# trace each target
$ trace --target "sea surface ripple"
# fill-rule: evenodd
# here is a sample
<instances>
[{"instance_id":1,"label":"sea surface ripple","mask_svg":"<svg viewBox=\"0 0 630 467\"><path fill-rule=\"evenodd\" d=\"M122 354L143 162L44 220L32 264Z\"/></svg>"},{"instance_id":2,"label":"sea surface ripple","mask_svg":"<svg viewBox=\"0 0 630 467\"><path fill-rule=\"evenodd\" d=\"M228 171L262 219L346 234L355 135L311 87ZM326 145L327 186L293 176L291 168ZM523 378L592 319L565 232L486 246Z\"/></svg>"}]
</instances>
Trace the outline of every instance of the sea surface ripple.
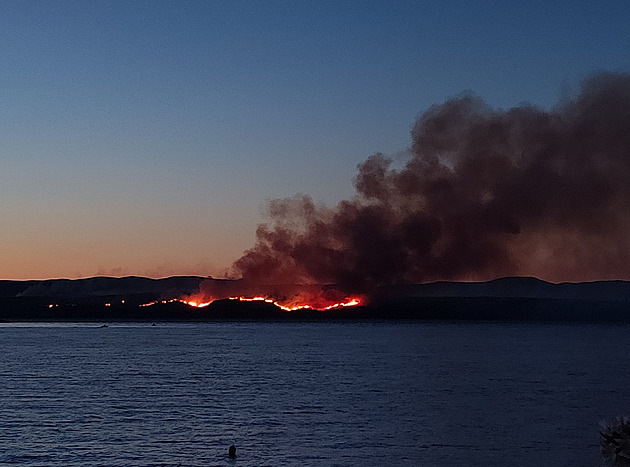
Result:
<instances>
[{"instance_id":1,"label":"sea surface ripple","mask_svg":"<svg viewBox=\"0 0 630 467\"><path fill-rule=\"evenodd\" d=\"M598 446L600 421L630 414L630 341L627 326L529 324L388 322L360 323L287 323L233 322L193 324L173 323L109 323L108 327L92 324L0 324L0 464L35 466L131 465L144 466L388 466L523 465L586 466L603 465ZM236 460L226 456L231 443L237 446Z\"/></svg>"}]
</instances>

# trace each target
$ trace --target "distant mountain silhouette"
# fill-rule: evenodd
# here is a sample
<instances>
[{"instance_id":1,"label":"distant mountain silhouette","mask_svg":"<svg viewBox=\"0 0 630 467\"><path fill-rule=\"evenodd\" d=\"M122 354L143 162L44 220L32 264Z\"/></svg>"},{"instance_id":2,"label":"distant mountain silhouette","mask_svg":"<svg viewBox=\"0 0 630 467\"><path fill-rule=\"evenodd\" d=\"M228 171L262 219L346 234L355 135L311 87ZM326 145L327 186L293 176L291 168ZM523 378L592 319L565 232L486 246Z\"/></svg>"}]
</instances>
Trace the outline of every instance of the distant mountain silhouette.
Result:
<instances>
[{"instance_id":1,"label":"distant mountain silhouette","mask_svg":"<svg viewBox=\"0 0 630 467\"><path fill-rule=\"evenodd\" d=\"M356 307L326 311L304 310L286 313L270 303L219 300L202 309L196 309L179 302L162 302L196 293L202 282L213 279L196 276L178 276L160 279L153 279L132 276L123 278L97 277L76 280L62 279L35 281L0 281L0 320L9 321L125 321L184 320L201 321L222 319L277 320L368 319L483 320L506 321L547 321L630 322L630 281L609 281L553 284L531 277L508 277L485 282L441 282L405 285L374 290L370 295L369 303ZM160 302L147 308L140 306L153 301Z\"/></svg>"},{"instance_id":2,"label":"distant mountain silhouette","mask_svg":"<svg viewBox=\"0 0 630 467\"><path fill-rule=\"evenodd\" d=\"M0 298L17 297L77 298L119 295L129 295L150 294L158 298L171 298L192 293L197 291L200 283L207 278L195 276L177 276L160 279L154 279L132 276L119 278L107 277L96 277L80 279L57 279L34 281L0 281Z\"/></svg>"},{"instance_id":3,"label":"distant mountain silhouette","mask_svg":"<svg viewBox=\"0 0 630 467\"><path fill-rule=\"evenodd\" d=\"M519 298L593 300L597 301L606 300L630 300L630 282L624 281L604 281L577 283L564 283L554 284L531 277L507 277L484 282L439 282L415 285L406 285L388 289L383 293L401 296L426 297L492 297Z\"/></svg>"}]
</instances>

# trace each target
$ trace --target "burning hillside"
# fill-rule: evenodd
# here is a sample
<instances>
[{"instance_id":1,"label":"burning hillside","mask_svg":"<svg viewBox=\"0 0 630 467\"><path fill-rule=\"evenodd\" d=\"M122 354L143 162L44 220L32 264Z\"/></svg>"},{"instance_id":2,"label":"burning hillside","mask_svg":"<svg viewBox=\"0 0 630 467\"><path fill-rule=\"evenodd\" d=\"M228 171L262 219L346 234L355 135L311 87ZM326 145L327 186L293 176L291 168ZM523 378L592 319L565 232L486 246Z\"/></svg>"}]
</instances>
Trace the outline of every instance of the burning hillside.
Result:
<instances>
[{"instance_id":1,"label":"burning hillside","mask_svg":"<svg viewBox=\"0 0 630 467\"><path fill-rule=\"evenodd\" d=\"M94 278L74 280L28 281L0 281L0 321L202 321L225 320L304 320L385 319L538 321L630 322L630 282L612 281L575 284L552 284L532 278L511 278L479 283L444 282L379 288L374 290L367 302L360 298L328 304L324 302L287 306L273 298L262 296L241 297L229 296L205 302L195 301L191 288L203 283L206 290L210 284L215 283L214 289L232 293L232 287L243 289L240 281L219 280L197 277L154 279L127 277L123 278ZM279 290L267 289L270 294Z\"/></svg>"},{"instance_id":2,"label":"burning hillside","mask_svg":"<svg viewBox=\"0 0 630 467\"><path fill-rule=\"evenodd\" d=\"M335 287L329 287L312 284L301 285L287 284L268 285L251 283L241 280L235 281L210 279L201 283L198 292L181 298L183 302L195 307L204 306L214 301L227 299L245 302L264 302L272 304L285 311L294 311L307 309L318 310L327 310L355 306L365 302L365 298L358 294L350 295L341 291Z\"/></svg>"}]
</instances>

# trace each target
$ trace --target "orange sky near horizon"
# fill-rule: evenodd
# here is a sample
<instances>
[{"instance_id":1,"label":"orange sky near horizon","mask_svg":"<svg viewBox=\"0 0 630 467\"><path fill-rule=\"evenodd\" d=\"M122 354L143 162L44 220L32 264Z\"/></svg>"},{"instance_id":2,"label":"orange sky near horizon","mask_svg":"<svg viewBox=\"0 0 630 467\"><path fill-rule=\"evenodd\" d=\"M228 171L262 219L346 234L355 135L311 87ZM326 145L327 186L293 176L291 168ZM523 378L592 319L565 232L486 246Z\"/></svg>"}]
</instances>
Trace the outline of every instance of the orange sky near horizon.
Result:
<instances>
[{"instance_id":1,"label":"orange sky near horizon","mask_svg":"<svg viewBox=\"0 0 630 467\"><path fill-rule=\"evenodd\" d=\"M493 108L508 109L525 101L547 110L562 96L575 95L583 78L595 70L630 71L630 35L627 30L629 2L584 3L566 8L566 2L504 3L436 2L432 4L374 2L308 3L246 2L32 2L3 2L0 18L0 159L0 279L17 280L139 275L149 277L192 275L223 277L234 261L254 245L257 225L266 220L267 201L307 193L316 203L333 207L341 200L353 198L357 165L379 151L401 166L409 155L410 131L417 117L433 106L471 89Z\"/></svg>"}]
</instances>

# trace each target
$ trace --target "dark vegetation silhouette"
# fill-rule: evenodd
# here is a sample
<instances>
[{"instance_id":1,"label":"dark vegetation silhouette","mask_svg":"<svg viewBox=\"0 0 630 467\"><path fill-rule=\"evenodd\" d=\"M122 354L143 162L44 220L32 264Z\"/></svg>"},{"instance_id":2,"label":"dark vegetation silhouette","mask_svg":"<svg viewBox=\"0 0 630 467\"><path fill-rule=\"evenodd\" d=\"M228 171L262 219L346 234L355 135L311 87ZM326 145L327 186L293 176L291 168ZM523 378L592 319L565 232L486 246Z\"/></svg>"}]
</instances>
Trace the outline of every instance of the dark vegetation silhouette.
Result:
<instances>
[{"instance_id":1,"label":"dark vegetation silhouette","mask_svg":"<svg viewBox=\"0 0 630 467\"><path fill-rule=\"evenodd\" d=\"M325 311L305 310L286 312L268 302L242 302L226 299L218 300L203 308L195 308L170 299L197 291L198 285L214 281L201 277L179 277L162 279L132 278L99 278L73 280L43 281L0 281L0 321L145 321L152 324L157 321L268 320L340 320L391 319L537 321L630 322L630 282L612 281L575 284L552 284L532 278L505 278L488 282L472 283L450 282L383 287L375 289L370 302L362 306ZM230 281L216 281L223 286L229 285Z\"/></svg>"},{"instance_id":2,"label":"dark vegetation silhouette","mask_svg":"<svg viewBox=\"0 0 630 467\"><path fill-rule=\"evenodd\" d=\"M601 451L604 458L614 466L622 467L626 467L630 466L630 420L626 417L619 417L614 422L606 425L604 429L600 431L601 441Z\"/></svg>"}]
</instances>

